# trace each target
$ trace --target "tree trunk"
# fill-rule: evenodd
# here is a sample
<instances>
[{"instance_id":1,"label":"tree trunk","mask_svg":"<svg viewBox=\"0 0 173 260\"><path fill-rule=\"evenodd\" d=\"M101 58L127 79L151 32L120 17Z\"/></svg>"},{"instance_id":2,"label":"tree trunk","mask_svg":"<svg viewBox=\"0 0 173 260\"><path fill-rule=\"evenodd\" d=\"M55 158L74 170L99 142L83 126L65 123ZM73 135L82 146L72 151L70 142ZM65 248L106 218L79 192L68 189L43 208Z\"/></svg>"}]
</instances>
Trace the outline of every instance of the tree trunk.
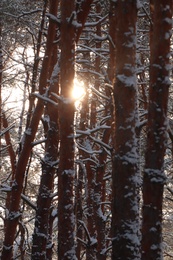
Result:
<instances>
[{"instance_id":1,"label":"tree trunk","mask_svg":"<svg viewBox=\"0 0 173 260\"><path fill-rule=\"evenodd\" d=\"M140 259L139 223L139 187L138 152L138 142L136 132L136 127L138 122L137 101L136 62L136 26L137 12L136 1L128 0L117 0L117 15L116 34L116 77L114 87L115 117L115 128L112 179L113 198L112 207L112 259Z\"/></svg>"},{"instance_id":2,"label":"tree trunk","mask_svg":"<svg viewBox=\"0 0 173 260\"><path fill-rule=\"evenodd\" d=\"M167 116L168 94L170 84L169 77L169 67L170 43L172 20L172 0L160 0L162 1L153 0L153 30L150 41L151 46L150 47L151 58L150 63L150 77L149 100L148 120L147 127L147 144L145 160L145 164L143 184L143 209L142 216L143 214L142 231L142 259L163 259L162 248L162 210L163 190L165 181L164 168L164 158L167 140Z\"/></svg>"},{"instance_id":3,"label":"tree trunk","mask_svg":"<svg viewBox=\"0 0 173 260\"><path fill-rule=\"evenodd\" d=\"M48 125L47 138L45 146L45 154L42 166L42 174L37 203L37 206L35 222L35 227L33 237L32 255L32 259L46 259L46 246L51 247L53 245L47 245L48 241L48 235L50 219L51 209L52 196L54 184L54 176L56 172L56 167L58 156L59 130L58 132L58 107L48 102L45 115L46 119ZM50 81L51 85L51 91L59 95L59 88L58 75L59 71L57 70L57 66L56 64ZM50 3L50 13L56 17L58 10L58 6L59 0L51 0ZM56 37L56 24L50 21L50 28L51 28L48 32L48 38L51 34L52 42ZM52 48L52 54L54 48L55 44Z\"/></svg>"},{"instance_id":4,"label":"tree trunk","mask_svg":"<svg viewBox=\"0 0 173 260\"><path fill-rule=\"evenodd\" d=\"M37 81L38 76L38 72L40 60L40 51L42 43L42 38L44 29L45 21L45 17L48 4L49 0L44 0L44 4L42 13L42 17L40 27L38 34L37 42L36 47L36 53L34 59L33 69L31 83L31 93L34 93L36 90ZM35 97L32 95L30 95L29 100L29 107L27 113L26 126L26 130L29 126L31 121L32 115L34 108L35 104L34 106Z\"/></svg>"},{"instance_id":5,"label":"tree trunk","mask_svg":"<svg viewBox=\"0 0 173 260\"><path fill-rule=\"evenodd\" d=\"M73 0L61 0L61 47L60 70L60 83L61 93L59 105L59 116L60 138L60 160L58 174L58 258L62 260L72 259L70 260L76 259L75 248L74 234L75 230L74 205L74 196L73 192L74 188L74 178L75 174L74 169L74 145L75 147L74 138L74 103L72 100L72 94L74 75L75 44L75 32L73 24L74 15L75 1Z\"/></svg>"}]
</instances>

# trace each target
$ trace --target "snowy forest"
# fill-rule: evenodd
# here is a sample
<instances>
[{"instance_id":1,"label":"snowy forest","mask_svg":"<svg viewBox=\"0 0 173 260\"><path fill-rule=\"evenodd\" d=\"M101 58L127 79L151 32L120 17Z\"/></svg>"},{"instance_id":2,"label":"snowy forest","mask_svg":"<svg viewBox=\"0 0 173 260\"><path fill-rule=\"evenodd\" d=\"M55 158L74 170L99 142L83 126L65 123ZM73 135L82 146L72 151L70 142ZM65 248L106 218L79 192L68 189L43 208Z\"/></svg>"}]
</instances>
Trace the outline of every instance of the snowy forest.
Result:
<instances>
[{"instance_id":1,"label":"snowy forest","mask_svg":"<svg viewBox=\"0 0 173 260\"><path fill-rule=\"evenodd\" d=\"M20 259L45 260L167 260L173 259L173 129L172 46L172 0L4 0L0 0L0 235L0 256L2 260Z\"/></svg>"}]
</instances>

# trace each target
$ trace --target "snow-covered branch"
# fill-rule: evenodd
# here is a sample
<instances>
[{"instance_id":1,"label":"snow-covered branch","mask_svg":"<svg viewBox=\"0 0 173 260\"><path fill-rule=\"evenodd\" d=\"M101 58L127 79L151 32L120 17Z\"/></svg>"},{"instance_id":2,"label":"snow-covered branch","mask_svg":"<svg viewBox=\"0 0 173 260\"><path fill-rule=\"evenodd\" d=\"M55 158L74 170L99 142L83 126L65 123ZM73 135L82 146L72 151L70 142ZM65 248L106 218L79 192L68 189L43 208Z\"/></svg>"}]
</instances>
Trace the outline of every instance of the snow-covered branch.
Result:
<instances>
[{"instance_id":1,"label":"snow-covered branch","mask_svg":"<svg viewBox=\"0 0 173 260\"><path fill-rule=\"evenodd\" d=\"M42 101L50 103L56 106L58 105L58 104L49 98L44 95L42 95L38 93L33 93L31 94L39 99L44 100Z\"/></svg>"},{"instance_id":2,"label":"snow-covered branch","mask_svg":"<svg viewBox=\"0 0 173 260\"><path fill-rule=\"evenodd\" d=\"M50 13L46 13L46 15L50 20L54 22L58 25L60 26L60 20L54 15Z\"/></svg>"},{"instance_id":3,"label":"snow-covered branch","mask_svg":"<svg viewBox=\"0 0 173 260\"><path fill-rule=\"evenodd\" d=\"M101 54L96 50L95 49L90 47L83 44L78 44L78 46L88 50L96 54L96 55L101 57L102 59L107 60L107 57L106 57ZM104 51L105 51L105 50L104 49Z\"/></svg>"},{"instance_id":4,"label":"snow-covered branch","mask_svg":"<svg viewBox=\"0 0 173 260\"><path fill-rule=\"evenodd\" d=\"M82 130L76 130L76 134L75 137L76 139L81 137L84 136L89 136L94 133L100 130L110 129L110 126L106 125L100 125L96 126L96 127L92 129L88 129L84 131Z\"/></svg>"},{"instance_id":5,"label":"snow-covered branch","mask_svg":"<svg viewBox=\"0 0 173 260\"><path fill-rule=\"evenodd\" d=\"M93 22L87 22L85 23L85 27L94 27L101 23L105 20L106 20L106 19L108 16L108 14L106 15L98 20L99 21Z\"/></svg>"},{"instance_id":6,"label":"snow-covered branch","mask_svg":"<svg viewBox=\"0 0 173 260\"><path fill-rule=\"evenodd\" d=\"M51 92L51 95L55 97L58 101L63 102L65 104L69 104L75 102L75 99L69 98L65 98L62 96L60 96L53 92Z\"/></svg>"},{"instance_id":7,"label":"snow-covered branch","mask_svg":"<svg viewBox=\"0 0 173 260\"><path fill-rule=\"evenodd\" d=\"M10 126L6 128L2 131L0 132L0 136L2 136L7 132L13 128L15 127L15 123Z\"/></svg>"}]
</instances>

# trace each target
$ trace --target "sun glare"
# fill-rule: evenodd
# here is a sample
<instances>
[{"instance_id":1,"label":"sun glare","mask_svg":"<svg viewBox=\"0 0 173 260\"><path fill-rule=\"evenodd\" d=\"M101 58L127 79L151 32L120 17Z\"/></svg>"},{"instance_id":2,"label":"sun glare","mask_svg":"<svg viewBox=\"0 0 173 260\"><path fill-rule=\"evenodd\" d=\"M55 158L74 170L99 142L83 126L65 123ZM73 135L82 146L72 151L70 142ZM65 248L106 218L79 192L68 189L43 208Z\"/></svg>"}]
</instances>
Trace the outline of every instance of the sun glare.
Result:
<instances>
[{"instance_id":1,"label":"sun glare","mask_svg":"<svg viewBox=\"0 0 173 260\"><path fill-rule=\"evenodd\" d=\"M85 94L84 84L83 82L76 79L74 81L74 87L72 93L72 97L76 100L78 100L82 98Z\"/></svg>"}]
</instances>

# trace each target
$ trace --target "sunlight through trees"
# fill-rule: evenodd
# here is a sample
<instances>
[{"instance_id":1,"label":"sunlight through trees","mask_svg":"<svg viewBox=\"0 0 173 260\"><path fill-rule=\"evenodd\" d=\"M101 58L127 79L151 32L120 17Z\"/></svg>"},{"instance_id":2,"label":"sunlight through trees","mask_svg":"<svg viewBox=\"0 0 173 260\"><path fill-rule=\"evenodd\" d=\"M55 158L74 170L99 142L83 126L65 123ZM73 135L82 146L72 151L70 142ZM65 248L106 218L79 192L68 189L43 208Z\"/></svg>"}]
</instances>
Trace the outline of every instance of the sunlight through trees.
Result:
<instances>
[{"instance_id":1,"label":"sunlight through trees","mask_svg":"<svg viewBox=\"0 0 173 260\"><path fill-rule=\"evenodd\" d=\"M0 0L0 229L1 234L0 245L1 260L13 259L52 260L105 260L109 259L136 260L162 259L169 260L173 258L172 228L173 224L173 184L172 179L173 137L172 46L172 0L62 0L43 0L35 1L13 0Z\"/></svg>"}]
</instances>

